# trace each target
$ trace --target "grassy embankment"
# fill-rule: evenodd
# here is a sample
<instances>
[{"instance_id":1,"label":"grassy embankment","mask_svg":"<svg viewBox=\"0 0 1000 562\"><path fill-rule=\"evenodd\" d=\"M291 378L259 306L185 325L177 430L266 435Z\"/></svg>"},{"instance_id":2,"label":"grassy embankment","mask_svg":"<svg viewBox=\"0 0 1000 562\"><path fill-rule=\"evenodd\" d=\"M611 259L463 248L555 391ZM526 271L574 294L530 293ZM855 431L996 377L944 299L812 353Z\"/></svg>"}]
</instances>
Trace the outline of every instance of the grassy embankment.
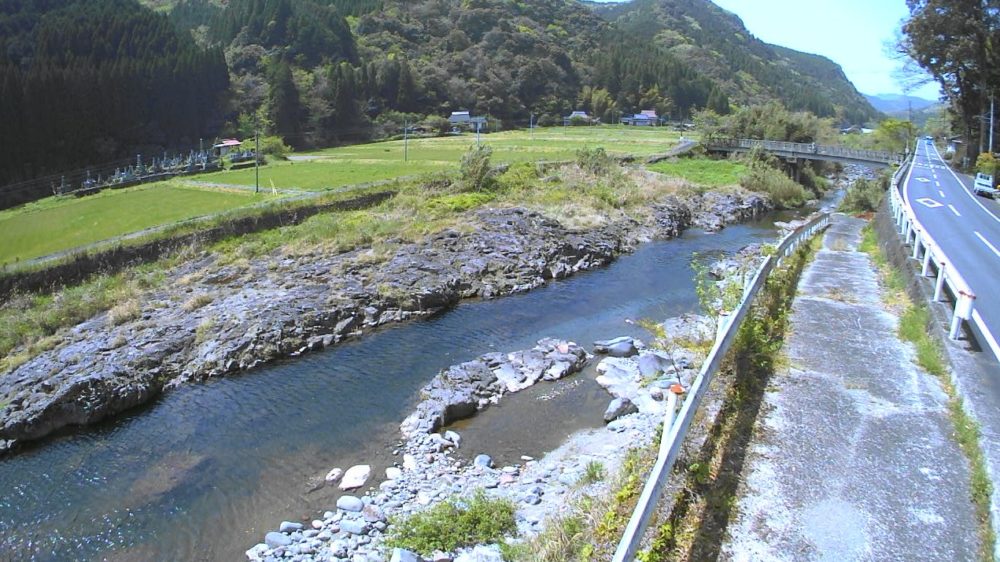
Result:
<instances>
[{"instance_id":1,"label":"grassy embankment","mask_svg":"<svg viewBox=\"0 0 1000 562\"><path fill-rule=\"evenodd\" d=\"M990 498L993 486L988 473L980 444L981 434L978 424L964 409L962 398L958 394L950 376L948 366L938 342L930 336L931 322L930 312L925 305L915 303L908 297L903 273L889 262L879 247L875 230L870 223L864 230L860 250L869 254L880 273L880 279L885 289L885 301L888 306L900 313L898 332L900 338L913 344L916 352L915 362L923 369L937 378L948 398L947 406L954 429L954 437L969 462L970 474L971 500L975 507L979 527L980 549L979 557L983 562L992 561L996 536L990 521Z\"/></svg>"},{"instance_id":2,"label":"grassy embankment","mask_svg":"<svg viewBox=\"0 0 1000 562\"><path fill-rule=\"evenodd\" d=\"M685 188L683 181L641 178L634 179L619 167L599 178L576 168L567 169L557 177L544 174L532 163L520 163L501 175L489 191L476 191L457 180L458 173L439 173L413 180L399 181L391 187L399 192L394 199L366 211L320 213L301 224L230 239L206 248L190 248L161 261L99 277L49 294L16 295L0 307L0 372L6 371L42 351L59 346L65 340L60 330L116 306L123 311L135 310L141 295L162 285L168 270L204 249L217 253L219 262L246 268L250 258L273 252L302 255L317 251L341 251L362 245L371 245L371 260L385 256L398 241L412 240L447 227L465 228L461 212L483 205L523 205L539 209L573 226L593 226L624 212L643 212L644 203ZM645 146L646 151L671 144L676 136L660 132L658 141L647 131L636 132L636 146ZM92 200L106 206L104 216L138 214L136 210L108 205L130 191L111 192ZM59 201L38 202L35 221L41 221L43 213L65 212ZM578 132L580 146L599 144L600 129L588 129ZM294 169L331 169L330 163L294 163ZM544 140L537 130L534 142L526 131L520 134L528 148ZM345 198L353 193L321 193L320 198ZM110 323L128 321L129 314L109 315ZM6 213L8 219L32 210L24 208ZM240 192L227 194L232 202L248 196ZM66 201L67 208L88 199ZM614 139L618 150L629 146ZM257 211L241 207L247 214ZM156 189L152 185L139 193Z\"/></svg>"}]
</instances>

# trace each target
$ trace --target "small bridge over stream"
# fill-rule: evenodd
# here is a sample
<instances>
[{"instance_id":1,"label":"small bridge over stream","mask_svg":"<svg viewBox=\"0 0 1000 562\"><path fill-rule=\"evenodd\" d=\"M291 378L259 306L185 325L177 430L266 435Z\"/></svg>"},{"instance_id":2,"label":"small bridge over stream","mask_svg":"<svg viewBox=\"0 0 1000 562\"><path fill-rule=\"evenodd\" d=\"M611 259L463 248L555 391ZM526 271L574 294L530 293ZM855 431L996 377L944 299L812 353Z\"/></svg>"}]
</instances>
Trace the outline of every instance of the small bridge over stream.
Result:
<instances>
[{"instance_id":1,"label":"small bridge over stream","mask_svg":"<svg viewBox=\"0 0 1000 562\"><path fill-rule=\"evenodd\" d=\"M900 164L904 158L904 154L881 151L848 148L839 146L822 145L811 143L799 143L750 139L706 139L702 144L709 152L722 153L745 153L758 148L781 158L790 164L796 164L798 160L819 160L850 164L884 167Z\"/></svg>"}]
</instances>

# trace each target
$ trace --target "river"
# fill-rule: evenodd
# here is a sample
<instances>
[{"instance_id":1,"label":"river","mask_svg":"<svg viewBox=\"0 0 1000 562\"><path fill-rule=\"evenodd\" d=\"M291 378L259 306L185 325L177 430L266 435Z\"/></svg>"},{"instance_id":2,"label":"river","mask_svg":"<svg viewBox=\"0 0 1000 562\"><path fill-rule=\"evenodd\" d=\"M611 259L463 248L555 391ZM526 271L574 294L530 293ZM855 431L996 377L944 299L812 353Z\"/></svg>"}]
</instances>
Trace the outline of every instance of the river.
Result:
<instances>
[{"instance_id":1,"label":"river","mask_svg":"<svg viewBox=\"0 0 1000 562\"><path fill-rule=\"evenodd\" d=\"M577 341L589 348L591 341L621 335L644 335L624 319L663 318L696 309L691 256L733 251L752 242L773 241L773 220L788 220L788 215L771 214L761 222L732 226L715 235L692 230L672 241L648 243L604 269L583 273L524 294L494 300L467 302L434 317L388 328L330 349L233 376L185 386L166 394L152 404L99 425L63 432L0 462L0 559L69 560L237 560L282 520L310 519L332 506L336 490L320 485L327 470L362 462L373 464L377 475L393 458L390 453L398 439L398 424L411 410L420 387L441 369L489 351L526 349L547 335ZM590 382L569 380L542 391L562 393L542 411L545 431L502 431L509 438L493 454L543 454L580 426L597 424L609 398Z\"/></svg>"}]
</instances>

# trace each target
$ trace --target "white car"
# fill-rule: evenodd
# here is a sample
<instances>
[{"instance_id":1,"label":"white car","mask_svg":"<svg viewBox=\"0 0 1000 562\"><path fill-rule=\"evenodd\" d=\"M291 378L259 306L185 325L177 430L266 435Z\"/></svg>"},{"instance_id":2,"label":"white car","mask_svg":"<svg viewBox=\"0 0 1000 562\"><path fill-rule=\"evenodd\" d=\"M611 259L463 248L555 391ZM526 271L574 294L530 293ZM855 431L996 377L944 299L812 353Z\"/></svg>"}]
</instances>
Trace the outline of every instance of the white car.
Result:
<instances>
[{"instance_id":1,"label":"white car","mask_svg":"<svg viewBox=\"0 0 1000 562\"><path fill-rule=\"evenodd\" d=\"M994 198L997 194L997 189L994 188L993 179L992 175L977 173L973 186L973 190L974 194Z\"/></svg>"}]
</instances>

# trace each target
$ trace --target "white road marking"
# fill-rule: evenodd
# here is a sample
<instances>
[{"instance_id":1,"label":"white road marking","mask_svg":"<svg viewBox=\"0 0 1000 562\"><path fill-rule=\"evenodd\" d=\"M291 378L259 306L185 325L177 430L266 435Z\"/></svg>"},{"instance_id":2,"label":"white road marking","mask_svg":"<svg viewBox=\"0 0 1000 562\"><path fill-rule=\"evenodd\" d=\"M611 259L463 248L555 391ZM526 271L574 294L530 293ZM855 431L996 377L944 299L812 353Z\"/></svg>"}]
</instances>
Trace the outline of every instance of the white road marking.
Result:
<instances>
[{"instance_id":1,"label":"white road marking","mask_svg":"<svg viewBox=\"0 0 1000 562\"><path fill-rule=\"evenodd\" d=\"M928 183L931 181L930 179L921 177L922 178L915 178L915 182L916 181L923 183Z\"/></svg>"},{"instance_id":2,"label":"white road marking","mask_svg":"<svg viewBox=\"0 0 1000 562\"><path fill-rule=\"evenodd\" d=\"M915 201L922 204L929 208L936 208L941 207L944 205L930 198L919 198Z\"/></svg>"},{"instance_id":3,"label":"white road marking","mask_svg":"<svg viewBox=\"0 0 1000 562\"><path fill-rule=\"evenodd\" d=\"M940 188L941 186L940 182L939 181L935 181L935 185Z\"/></svg>"},{"instance_id":4,"label":"white road marking","mask_svg":"<svg viewBox=\"0 0 1000 562\"><path fill-rule=\"evenodd\" d=\"M947 197L946 196L945 193L941 190L939 190L939 195L943 198Z\"/></svg>"},{"instance_id":5,"label":"white road marking","mask_svg":"<svg viewBox=\"0 0 1000 562\"><path fill-rule=\"evenodd\" d=\"M994 254L998 257L1000 257L1000 251L991 243L978 231L974 231L974 233Z\"/></svg>"},{"instance_id":6,"label":"white road marking","mask_svg":"<svg viewBox=\"0 0 1000 562\"><path fill-rule=\"evenodd\" d=\"M953 205L949 204L948 206L951 210L957 217L961 217L962 216L959 212Z\"/></svg>"},{"instance_id":7,"label":"white road marking","mask_svg":"<svg viewBox=\"0 0 1000 562\"><path fill-rule=\"evenodd\" d=\"M990 218L1000 223L1000 218L989 211L989 209L978 200L978 197L969 190L965 188L965 184L961 180L954 170L949 166L944 166L951 174L959 184L961 190L967 194L986 214ZM935 153L938 153L935 146ZM927 152L929 158L929 149Z\"/></svg>"}]
</instances>

